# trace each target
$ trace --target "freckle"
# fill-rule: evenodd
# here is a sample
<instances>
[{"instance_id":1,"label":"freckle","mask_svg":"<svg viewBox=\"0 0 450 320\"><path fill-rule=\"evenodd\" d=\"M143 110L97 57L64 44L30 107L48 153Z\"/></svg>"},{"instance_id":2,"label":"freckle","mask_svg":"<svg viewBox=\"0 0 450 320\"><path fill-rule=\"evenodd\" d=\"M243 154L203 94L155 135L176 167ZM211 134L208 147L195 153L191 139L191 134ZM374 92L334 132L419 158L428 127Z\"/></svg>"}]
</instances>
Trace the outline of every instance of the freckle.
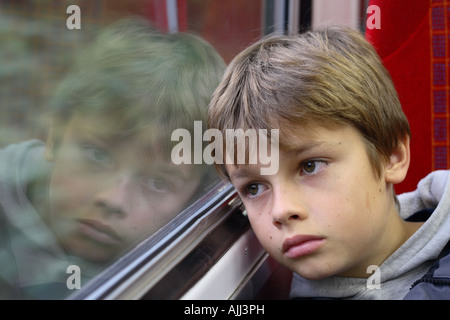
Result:
<instances>
[{"instance_id":1,"label":"freckle","mask_svg":"<svg viewBox=\"0 0 450 320\"><path fill-rule=\"evenodd\" d=\"M380 194L382 191L382 189L380 187L379 190Z\"/></svg>"}]
</instances>

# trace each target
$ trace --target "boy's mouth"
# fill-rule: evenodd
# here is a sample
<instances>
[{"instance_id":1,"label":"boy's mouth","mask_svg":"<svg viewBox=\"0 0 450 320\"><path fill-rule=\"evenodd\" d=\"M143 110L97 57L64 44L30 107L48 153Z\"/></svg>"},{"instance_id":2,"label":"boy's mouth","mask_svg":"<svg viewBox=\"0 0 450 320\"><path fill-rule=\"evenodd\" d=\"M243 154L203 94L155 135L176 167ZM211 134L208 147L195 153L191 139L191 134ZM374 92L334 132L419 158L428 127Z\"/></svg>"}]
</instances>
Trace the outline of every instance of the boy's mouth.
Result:
<instances>
[{"instance_id":1,"label":"boy's mouth","mask_svg":"<svg viewBox=\"0 0 450 320\"><path fill-rule=\"evenodd\" d=\"M97 242L108 245L117 245L122 243L122 240L118 233L114 231L111 227L101 222L96 220L86 219L80 219L76 222L78 222L78 231L87 237Z\"/></svg>"},{"instance_id":2,"label":"boy's mouth","mask_svg":"<svg viewBox=\"0 0 450 320\"><path fill-rule=\"evenodd\" d=\"M325 240L323 237L316 236L310 235L295 235L294 237L288 238L283 242L282 249L283 254L287 257L293 259L313 253L317 250L324 244Z\"/></svg>"}]
</instances>

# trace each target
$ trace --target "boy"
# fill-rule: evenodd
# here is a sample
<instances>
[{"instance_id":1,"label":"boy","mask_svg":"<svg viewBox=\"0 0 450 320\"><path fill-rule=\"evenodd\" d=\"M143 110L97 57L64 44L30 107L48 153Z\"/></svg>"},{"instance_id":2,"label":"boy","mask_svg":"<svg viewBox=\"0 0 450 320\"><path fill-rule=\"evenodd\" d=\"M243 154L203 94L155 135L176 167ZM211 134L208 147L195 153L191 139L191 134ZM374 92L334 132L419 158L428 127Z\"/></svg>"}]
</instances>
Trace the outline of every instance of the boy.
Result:
<instances>
[{"instance_id":1,"label":"boy","mask_svg":"<svg viewBox=\"0 0 450 320\"><path fill-rule=\"evenodd\" d=\"M42 142L35 140L9 146L0 152L0 263L0 298L62 298L71 293L65 282L70 275L66 271L69 265L77 265L83 277L81 284L128 250L163 226L198 196L212 182L210 170L200 165L174 165L170 158L172 131L180 127L192 129L193 121L206 119L206 109L213 91L222 76L225 65L219 54L208 44L196 36L181 33L160 34L142 19L125 19L105 28L100 34L97 41L79 56L73 68L60 85L51 103L52 121L46 145Z\"/></svg>"},{"instance_id":2,"label":"boy","mask_svg":"<svg viewBox=\"0 0 450 320\"><path fill-rule=\"evenodd\" d=\"M220 174L231 181L238 191L246 208L251 225L264 249L280 263L294 272L291 290L291 298L390 299L450 298L449 273L450 261L445 248L450 238L450 188L447 182L448 172L435 172L420 183L418 191L397 198L393 187L405 178L410 162L410 129L390 77L372 46L358 32L344 27L335 26L294 36L271 36L256 42L241 53L230 63L209 107L208 126L223 131L227 129L279 129L279 168L277 174L261 175L262 164L234 164L229 162L217 167Z\"/></svg>"}]
</instances>

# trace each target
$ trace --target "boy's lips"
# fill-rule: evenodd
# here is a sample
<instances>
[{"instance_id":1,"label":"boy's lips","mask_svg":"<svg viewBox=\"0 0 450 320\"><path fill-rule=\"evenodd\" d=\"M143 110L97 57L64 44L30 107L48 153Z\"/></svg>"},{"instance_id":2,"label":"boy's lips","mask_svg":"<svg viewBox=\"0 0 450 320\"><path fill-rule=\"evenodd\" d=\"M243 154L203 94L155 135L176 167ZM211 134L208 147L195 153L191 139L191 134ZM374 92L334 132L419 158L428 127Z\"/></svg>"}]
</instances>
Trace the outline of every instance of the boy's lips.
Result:
<instances>
[{"instance_id":1,"label":"boy's lips","mask_svg":"<svg viewBox=\"0 0 450 320\"><path fill-rule=\"evenodd\" d=\"M310 254L317 250L322 246L325 241L326 240L322 237L310 235L297 235L287 239L283 242L282 251L285 256L289 258L297 258L306 255Z\"/></svg>"},{"instance_id":2,"label":"boy's lips","mask_svg":"<svg viewBox=\"0 0 450 320\"><path fill-rule=\"evenodd\" d=\"M97 220L85 219L78 219L78 231L82 233L85 236L93 240L104 244L111 245L116 245L122 243L122 239L111 227Z\"/></svg>"}]
</instances>

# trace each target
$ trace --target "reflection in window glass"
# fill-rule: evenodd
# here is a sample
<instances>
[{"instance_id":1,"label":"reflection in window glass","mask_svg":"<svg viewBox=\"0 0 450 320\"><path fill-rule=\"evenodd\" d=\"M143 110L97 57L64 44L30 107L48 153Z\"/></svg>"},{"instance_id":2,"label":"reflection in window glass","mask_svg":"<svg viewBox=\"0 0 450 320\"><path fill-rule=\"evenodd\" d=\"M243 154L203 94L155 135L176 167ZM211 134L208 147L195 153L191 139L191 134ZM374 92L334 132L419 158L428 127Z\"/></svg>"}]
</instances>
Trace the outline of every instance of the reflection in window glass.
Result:
<instances>
[{"instance_id":1,"label":"reflection in window glass","mask_svg":"<svg viewBox=\"0 0 450 320\"><path fill-rule=\"evenodd\" d=\"M218 82L228 61L245 46L261 35L261 1L151 0L118 1L86 0L2 0L0 4L0 188L0 299L56 299L66 297L140 242L158 230L218 181L213 165L202 164L174 164L170 155L176 142L171 140L171 133L178 128L186 129L194 136L194 121L201 121L204 129L209 98Z\"/></svg>"}]
</instances>

